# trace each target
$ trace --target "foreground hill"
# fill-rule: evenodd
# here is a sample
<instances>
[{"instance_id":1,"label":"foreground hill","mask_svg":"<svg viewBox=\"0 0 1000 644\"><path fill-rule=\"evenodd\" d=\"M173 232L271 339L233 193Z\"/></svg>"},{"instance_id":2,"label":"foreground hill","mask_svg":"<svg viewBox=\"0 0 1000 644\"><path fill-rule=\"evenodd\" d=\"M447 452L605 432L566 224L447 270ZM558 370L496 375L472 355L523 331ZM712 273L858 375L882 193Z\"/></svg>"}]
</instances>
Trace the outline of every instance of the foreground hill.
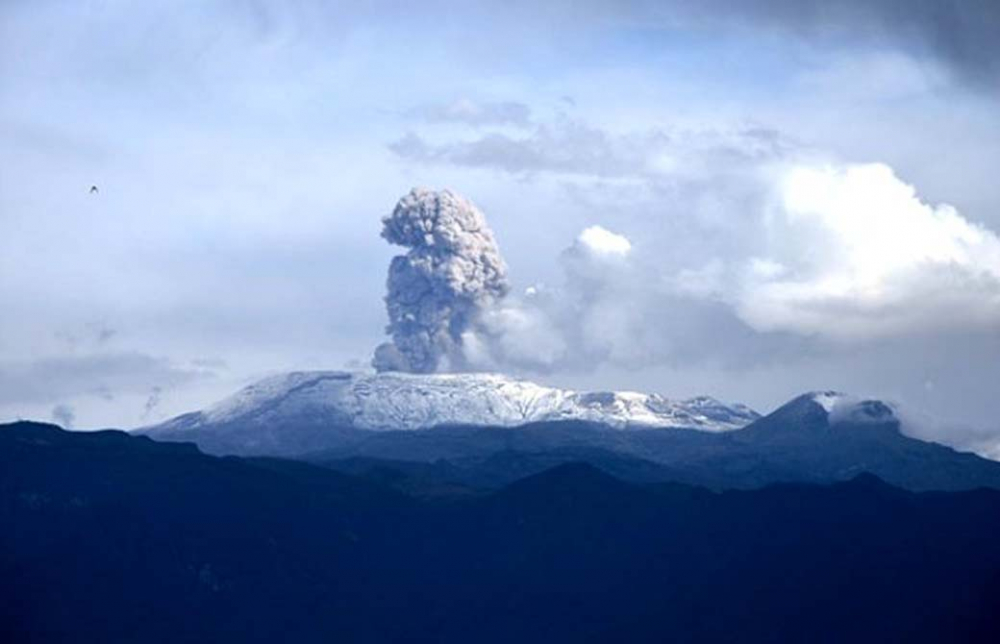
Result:
<instances>
[{"instance_id":1,"label":"foreground hill","mask_svg":"<svg viewBox=\"0 0 1000 644\"><path fill-rule=\"evenodd\" d=\"M419 501L370 482L297 462L208 457L191 446L163 444L119 432L69 433L49 425L22 423L0 427L0 627L3 641L144 642L352 641L500 642L617 641L993 642L1000 634L1000 550L994 546L1000 523L1000 492L912 493L894 488L867 474L834 486L792 485L719 493L682 485L632 485L584 464L565 464L515 482L493 493L439 502Z\"/></svg>"}]
</instances>

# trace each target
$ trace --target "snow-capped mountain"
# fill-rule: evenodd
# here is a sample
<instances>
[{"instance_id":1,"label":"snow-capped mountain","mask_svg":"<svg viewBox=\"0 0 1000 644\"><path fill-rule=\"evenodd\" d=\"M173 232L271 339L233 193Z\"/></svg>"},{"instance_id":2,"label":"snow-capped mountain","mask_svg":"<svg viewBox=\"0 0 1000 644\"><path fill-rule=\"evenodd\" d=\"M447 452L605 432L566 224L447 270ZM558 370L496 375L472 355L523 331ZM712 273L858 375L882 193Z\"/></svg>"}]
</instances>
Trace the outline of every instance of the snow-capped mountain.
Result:
<instances>
[{"instance_id":1,"label":"snow-capped mountain","mask_svg":"<svg viewBox=\"0 0 1000 644\"><path fill-rule=\"evenodd\" d=\"M629 392L580 392L549 387L492 373L418 375L398 373L356 373L332 371L295 372L269 377L204 410L180 416L145 431L161 436L173 430L187 430L216 425L241 426L281 425L291 423L316 425L325 424L368 430L418 430L444 425L472 425L510 427L538 421L575 420L589 421L617 428L639 427L684 428L716 432L739 429L760 417L755 411L741 404L727 405L706 396L677 401L653 394Z\"/></svg>"}]
</instances>

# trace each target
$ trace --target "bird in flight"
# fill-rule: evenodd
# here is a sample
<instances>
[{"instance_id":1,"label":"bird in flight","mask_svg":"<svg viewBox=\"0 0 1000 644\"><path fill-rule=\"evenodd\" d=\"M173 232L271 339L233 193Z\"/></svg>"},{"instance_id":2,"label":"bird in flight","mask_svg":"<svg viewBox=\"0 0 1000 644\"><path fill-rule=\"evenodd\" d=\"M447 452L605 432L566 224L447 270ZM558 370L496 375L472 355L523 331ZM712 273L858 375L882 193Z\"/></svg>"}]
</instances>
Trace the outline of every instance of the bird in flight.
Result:
<instances>
[{"instance_id":1,"label":"bird in flight","mask_svg":"<svg viewBox=\"0 0 1000 644\"><path fill-rule=\"evenodd\" d=\"M94 194L99 192L98 188L96 185L92 185L90 188L89 192L90 194Z\"/></svg>"}]
</instances>

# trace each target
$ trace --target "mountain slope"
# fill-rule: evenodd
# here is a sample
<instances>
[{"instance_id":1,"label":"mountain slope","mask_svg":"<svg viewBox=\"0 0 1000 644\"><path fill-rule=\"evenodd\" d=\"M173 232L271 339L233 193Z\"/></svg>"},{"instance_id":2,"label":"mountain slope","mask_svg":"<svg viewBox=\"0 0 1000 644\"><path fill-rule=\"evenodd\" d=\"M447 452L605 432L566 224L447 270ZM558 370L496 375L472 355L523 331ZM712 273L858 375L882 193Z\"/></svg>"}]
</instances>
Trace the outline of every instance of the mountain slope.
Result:
<instances>
[{"instance_id":1,"label":"mountain slope","mask_svg":"<svg viewBox=\"0 0 1000 644\"><path fill-rule=\"evenodd\" d=\"M0 609L0 634L5 642L345 641L490 642L630 641L993 642L1000 633L1000 553L993 542L1000 527L1000 492L912 494L865 476L835 486L787 485L747 492L714 493L681 485L636 487L585 465L570 463L521 480L492 494L445 502L419 502L353 478L295 462L209 457L188 446L166 445L120 433L72 434L50 426L23 423L0 428Z\"/></svg>"}]
</instances>

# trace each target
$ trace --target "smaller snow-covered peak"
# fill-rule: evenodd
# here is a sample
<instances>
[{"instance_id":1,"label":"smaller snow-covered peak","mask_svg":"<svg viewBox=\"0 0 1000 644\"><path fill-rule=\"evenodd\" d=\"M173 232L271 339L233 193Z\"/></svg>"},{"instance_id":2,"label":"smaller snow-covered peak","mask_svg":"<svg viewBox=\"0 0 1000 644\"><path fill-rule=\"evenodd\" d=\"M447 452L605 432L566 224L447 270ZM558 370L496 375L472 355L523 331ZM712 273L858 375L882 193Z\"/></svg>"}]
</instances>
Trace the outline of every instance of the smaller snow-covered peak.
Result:
<instances>
[{"instance_id":1,"label":"smaller snow-covered peak","mask_svg":"<svg viewBox=\"0 0 1000 644\"><path fill-rule=\"evenodd\" d=\"M878 400L862 398L834 391L812 391L798 396L748 428L751 434L760 433L789 436L807 435L811 433L854 428L862 425L894 427L897 431L902 431L902 424L893 406Z\"/></svg>"}]
</instances>

